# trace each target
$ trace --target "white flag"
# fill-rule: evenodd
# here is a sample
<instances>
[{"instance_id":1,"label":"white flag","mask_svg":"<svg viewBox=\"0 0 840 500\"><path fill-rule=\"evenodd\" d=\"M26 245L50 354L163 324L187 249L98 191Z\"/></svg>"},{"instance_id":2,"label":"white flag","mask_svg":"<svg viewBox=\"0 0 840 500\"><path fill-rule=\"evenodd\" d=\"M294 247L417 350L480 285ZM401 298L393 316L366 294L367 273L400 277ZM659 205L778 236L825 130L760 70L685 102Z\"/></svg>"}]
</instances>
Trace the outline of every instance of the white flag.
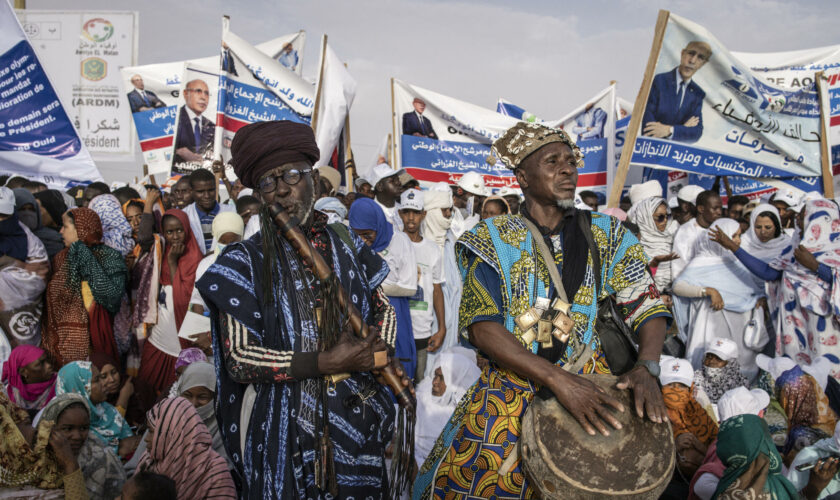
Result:
<instances>
[{"instance_id":1,"label":"white flag","mask_svg":"<svg viewBox=\"0 0 840 500\"><path fill-rule=\"evenodd\" d=\"M322 57L318 80L316 84L318 100L316 114L317 118L313 126L315 131L316 141L320 150L320 158L316 166L328 165L334 149L339 145L346 118L349 112L355 96L357 85L355 80L327 42L327 38L325 34L322 41Z\"/></svg>"}]
</instances>

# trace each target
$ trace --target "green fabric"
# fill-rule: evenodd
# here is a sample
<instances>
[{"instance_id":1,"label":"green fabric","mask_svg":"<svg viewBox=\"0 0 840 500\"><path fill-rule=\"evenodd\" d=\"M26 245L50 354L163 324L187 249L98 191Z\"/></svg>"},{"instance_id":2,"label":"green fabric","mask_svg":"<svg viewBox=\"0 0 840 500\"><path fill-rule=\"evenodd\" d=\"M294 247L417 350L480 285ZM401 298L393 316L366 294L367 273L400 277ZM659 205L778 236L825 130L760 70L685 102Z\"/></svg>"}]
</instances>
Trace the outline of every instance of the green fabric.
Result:
<instances>
[{"instance_id":1,"label":"green fabric","mask_svg":"<svg viewBox=\"0 0 840 500\"><path fill-rule=\"evenodd\" d=\"M768 428L764 420L755 415L747 414L730 418L722 424L718 435L717 454L726 468L713 498L717 498L721 494L745 472L760 454L764 454L770 461L768 475L764 491L770 494L774 500L798 499L798 493L789 480L782 475L782 460L770 436Z\"/></svg>"},{"instance_id":2,"label":"green fabric","mask_svg":"<svg viewBox=\"0 0 840 500\"><path fill-rule=\"evenodd\" d=\"M102 244L89 248L82 241L77 241L70 246L66 263L71 271L70 273L71 285L77 290L82 280L88 282L95 301L114 315L120 308L122 296L126 293L127 268L123 257L119 252Z\"/></svg>"}]
</instances>

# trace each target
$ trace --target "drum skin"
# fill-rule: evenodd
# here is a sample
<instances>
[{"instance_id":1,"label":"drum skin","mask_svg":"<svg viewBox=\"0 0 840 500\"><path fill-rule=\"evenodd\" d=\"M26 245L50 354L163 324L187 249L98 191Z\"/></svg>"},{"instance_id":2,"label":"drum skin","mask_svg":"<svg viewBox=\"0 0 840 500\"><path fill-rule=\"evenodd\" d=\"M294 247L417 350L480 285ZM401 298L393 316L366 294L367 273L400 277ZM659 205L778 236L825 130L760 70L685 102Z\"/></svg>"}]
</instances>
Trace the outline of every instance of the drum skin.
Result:
<instances>
[{"instance_id":1,"label":"drum skin","mask_svg":"<svg viewBox=\"0 0 840 500\"><path fill-rule=\"evenodd\" d=\"M621 402L626 410L622 413L613 411L622 426L620 430L610 428L610 436L587 434L574 417L563 408L555 398L545 400L535 397L523 418L520 451L523 465L531 485L546 499L658 499L670 481L675 465L675 447L670 423L657 424L637 416L629 390L614 389L618 377L592 374L584 376Z\"/></svg>"}]
</instances>

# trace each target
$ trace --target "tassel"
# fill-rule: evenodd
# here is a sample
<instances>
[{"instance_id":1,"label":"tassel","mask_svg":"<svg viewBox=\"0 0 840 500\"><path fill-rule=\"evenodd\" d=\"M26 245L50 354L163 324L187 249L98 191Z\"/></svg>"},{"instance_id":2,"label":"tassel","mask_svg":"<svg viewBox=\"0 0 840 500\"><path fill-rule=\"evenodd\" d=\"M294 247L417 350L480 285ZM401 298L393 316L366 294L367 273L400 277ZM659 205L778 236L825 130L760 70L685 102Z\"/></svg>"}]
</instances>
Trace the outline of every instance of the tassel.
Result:
<instances>
[{"instance_id":1,"label":"tassel","mask_svg":"<svg viewBox=\"0 0 840 500\"><path fill-rule=\"evenodd\" d=\"M399 407L397 419L397 424L392 442L393 446L392 453L392 459L389 476L389 491L393 499L399 499L404 491L408 489L411 485L414 466L414 436L415 416L413 412L403 407Z\"/></svg>"}]
</instances>

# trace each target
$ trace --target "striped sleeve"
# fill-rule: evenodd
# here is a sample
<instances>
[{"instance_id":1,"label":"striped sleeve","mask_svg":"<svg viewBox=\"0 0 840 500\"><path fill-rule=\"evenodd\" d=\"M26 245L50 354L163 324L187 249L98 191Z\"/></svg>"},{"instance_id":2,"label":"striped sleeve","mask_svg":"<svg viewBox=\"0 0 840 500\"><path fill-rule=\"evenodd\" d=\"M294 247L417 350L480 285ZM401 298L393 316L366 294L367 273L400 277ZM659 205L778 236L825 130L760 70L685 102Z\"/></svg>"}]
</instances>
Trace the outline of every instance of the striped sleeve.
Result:
<instances>
[{"instance_id":1,"label":"striped sleeve","mask_svg":"<svg viewBox=\"0 0 840 500\"><path fill-rule=\"evenodd\" d=\"M381 287L377 287L372 294L373 326L378 330L383 341L388 345L391 350L395 349L397 324L395 311Z\"/></svg>"},{"instance_id":2,"label":"striped sleeve","mask_svg":"<svg viewBox=\"0 0 840 500\"><path fill-rule=\"evenodd\" d=\"M318 352L279 351L262 346L255 335L244 325L229 314L222 313L221 323L223 355L227 369L233 379L240 383L267 383L282 382L293 378L298 379L314 377L318 376L317 360Z\"/></svg>"}]
</instances>

